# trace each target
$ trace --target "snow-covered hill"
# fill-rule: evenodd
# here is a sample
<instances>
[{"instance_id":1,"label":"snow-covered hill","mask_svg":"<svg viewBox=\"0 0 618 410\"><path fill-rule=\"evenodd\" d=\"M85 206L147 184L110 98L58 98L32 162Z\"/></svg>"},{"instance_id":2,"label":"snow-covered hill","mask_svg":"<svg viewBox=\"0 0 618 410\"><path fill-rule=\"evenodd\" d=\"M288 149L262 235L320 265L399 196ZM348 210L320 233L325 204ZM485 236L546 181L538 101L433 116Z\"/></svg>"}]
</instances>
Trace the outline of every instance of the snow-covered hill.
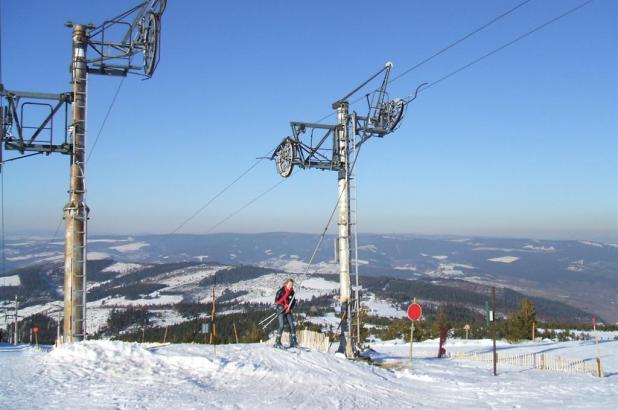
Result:
<instances>
[{"instance_id":1,"label":"snow-covered hill","mask_svg":"<svg viewBox=\"0 0 618 410\"><path fill-rule=\"evenodd\" d=\"M421 356L414 359L413 369L407 365L407 344L381 343L371 346L382 356L400 365L382 368L361 362L353 362L329 353L307 352L293 353L258 344L218 345L216 353L211 345L174 345L156 348L120 342L97 341L68 345L48 352L0 346L0 408L21 409L41 408L52 409L119 409L129 408L168 409L221 408L254 409L292 408L297 409L408 409L412 408L435 409L454 408L615 409L618 402L618 340L601 344L602 357L607 376L602 378L504 366L499 367L497 377L492 376L489 364L436 358L429 356L438 349L435 340L415 345ZM500 345L501 352L515 347L523 352L546 352L590 360L594 357L594 345L586 342L513 345ZM488 341L457 341L448 346L451 351L488 350Z\"/></svg>"},{"instance_id":2,"label":"snow-covered hill","mask_svg":"<svg viewBox=\"0 0 618 410\"><path fill-rule=\"evenodd\" d=\"M563 302L600 316L611 322L618 322L618 307L615 296L618 289L618 280L615 273L618 268L618 248L611 245L587 241L563 241L520 239L434 237L406 235L389 235L363 234L359 237L359 270L362 275L384 275L403 278L457 279L471 282L510 287L532 296L539 296ZM89 260L111 259L128 264L156 264L174 262L216 262L226 265L251 264L279 271L303 273L318 241L318 235L291 233L231 234L189 235L102 236L89 238ZM17 238L7 241L5 254L6 258L7 276L14 276L11 269L43 263L49 264L62 262L63 246L62 241L37 238ZM334 273L338 270L334 260L334 236L327 236L315 256L312 273ZM0 289L15 286L12 280L0 284ZM123 265L116 268L131 271L134 265Z\"/></svg>"}]
</instances>

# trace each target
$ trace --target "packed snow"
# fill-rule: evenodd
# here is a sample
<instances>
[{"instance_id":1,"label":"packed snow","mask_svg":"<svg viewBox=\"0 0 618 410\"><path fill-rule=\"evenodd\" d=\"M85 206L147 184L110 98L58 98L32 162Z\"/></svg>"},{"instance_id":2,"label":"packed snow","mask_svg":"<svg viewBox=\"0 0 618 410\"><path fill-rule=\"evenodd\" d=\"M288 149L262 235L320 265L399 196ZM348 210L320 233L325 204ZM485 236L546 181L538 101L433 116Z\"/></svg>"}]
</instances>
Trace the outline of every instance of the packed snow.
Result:
<instances>
[{"instance_id":1,"label":"packed snow","mask_svg":"<svg viewBox=\"0 0 618 410\"><path fill-rule=\"evenodd\" d=\"M211 345L179 345L153 346L111 341L91 341L67 345L49 351L1 346L0 408L23 409L39 408L54 409L116 409L120 408L177 409L209 408L268 409L276 408L323 409L338 408L439 409L450 408L615 409L618 401L618 367L615 360L618 342L604 343L601 352L607 377L601 378L499 365L497 377L492 375L490 364L464 360L436 359L437 344L436 340L415 344L415 357L410 367L407 344L388 342L372 344L373 356L383 367L348 360L332 353L306 352L294 353L272 348L265 344L245 344L217 346L216 353ZM594 345L570 342L558 343L511 345L500 343L499 353L514 347L528 352L547 351L578 355L588 360L594 359ZM454 341L446 344L448 349L466 351L488 351L490 341Z\"/></svg>"}]
</instances>

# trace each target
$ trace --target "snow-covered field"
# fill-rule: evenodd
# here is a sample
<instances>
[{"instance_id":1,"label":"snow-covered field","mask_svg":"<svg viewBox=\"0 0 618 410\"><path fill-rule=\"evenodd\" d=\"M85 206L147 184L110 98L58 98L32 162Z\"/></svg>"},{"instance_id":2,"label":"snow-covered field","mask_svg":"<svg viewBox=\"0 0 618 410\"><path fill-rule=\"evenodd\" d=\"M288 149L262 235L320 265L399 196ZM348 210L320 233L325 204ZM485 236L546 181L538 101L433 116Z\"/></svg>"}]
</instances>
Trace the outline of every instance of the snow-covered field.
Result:
<instances>
[{"instance_id":1,"label":"snow-covered field","mask_svg":"<svg viewBox=\"0 0 618 410\"><path fill-rule=\"evenodd\" d=\"M19 276L20 275L14 275L10 276L0 277L0 286L19 286L21 283Z\"/></svg>"},{"instance_id":2,"label":"snow-covered field","mask_svg":"<svg viewBox=\"0 0 618 410\"><path fill-rule=\"evenodd\" d=\"M500 257L488 259L488 261L504 263L511 263L516 261L519 260L519 257L511 256L502 256L504 257Z\"/></svg>"},{"instance_id":3,"label":"snow-covered field","mask_svg":"<svg viewBox=\"0 0 618 410\"><path fill-rule=\"evenodd\" d=\"M151 245L145 242L133 242L131 243L125 244L111 247L109 248L120 252L130 252L139 250L144 247L149 246Z\"/></svg>"},{"instance_id":4,"label":"snow-covered field","mask_svg":"<svg viewBox=\"0 0 618 410\"><path fill-rule=\"evenodd\" d=\"M260 344L218 345L216 355L211 345L174 345L150 348L138 344L104 341L93 341L65 346L48 352L0 346L0 408L21 409L41 408L52 409L122 409L129 408L168 409L219 408L252 409L292 408L309 409L369 409L452 408L615 409L618 402L618 341L603 343L601 347L607 377L602 378L504 366L498 367L498 377L493 376L489 365L476 362L434 358L429 355L415 358L411 369L406 358L408 345L385 342L372 345L376 355L400 363L384 368L347 360L330 353L309 352L291 353ZM592 359L595 346L584 342L552 343L545 344L523 344L515 347L527 351L556 351L566 355ZM489 341L453 341L449 349L488 350ZM414 345L420 351L434 352L438 349L435 340ZM501 343L500 350L514 347Z\"/></svg>"},{"instance_id":5,"label":"snow-covered field","mask_svg":"<svg viewBox=\"0 0 618 410\"><path fill-rule=\"evenodd\" d=\"M276 258L270 258L257 264L259 266L292 273L303 273L307 271L308 267L308 263L292 257L296 256L292 254L288 260L287 255L281 255ZM314 262L310 267L312 273L336 274L339 270L338 264L332 262Z\"/></svg>"}]
</instances>

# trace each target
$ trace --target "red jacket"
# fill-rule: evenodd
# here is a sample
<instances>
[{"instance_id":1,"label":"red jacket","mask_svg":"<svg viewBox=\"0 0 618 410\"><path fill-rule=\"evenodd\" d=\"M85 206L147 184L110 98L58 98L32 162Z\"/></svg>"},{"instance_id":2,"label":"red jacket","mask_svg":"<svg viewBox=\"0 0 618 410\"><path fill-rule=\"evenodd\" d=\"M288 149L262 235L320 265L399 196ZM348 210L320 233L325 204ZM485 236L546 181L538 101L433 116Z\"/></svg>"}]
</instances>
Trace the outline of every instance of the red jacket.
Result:
<instances>
[{"instance_id":1,"label":"red jacket","mask_svg":"<svg viewBox=\"0 0 618 410\"><path fill-rule=\"evenodd\" d=\"M295 299L292 301L294 294L294 290L286 287L288 286L284 286L280 288L276 295L275 304L283 306L285 311L288 312L291 310L295 303Z\"/></svg>"}]
</instances>

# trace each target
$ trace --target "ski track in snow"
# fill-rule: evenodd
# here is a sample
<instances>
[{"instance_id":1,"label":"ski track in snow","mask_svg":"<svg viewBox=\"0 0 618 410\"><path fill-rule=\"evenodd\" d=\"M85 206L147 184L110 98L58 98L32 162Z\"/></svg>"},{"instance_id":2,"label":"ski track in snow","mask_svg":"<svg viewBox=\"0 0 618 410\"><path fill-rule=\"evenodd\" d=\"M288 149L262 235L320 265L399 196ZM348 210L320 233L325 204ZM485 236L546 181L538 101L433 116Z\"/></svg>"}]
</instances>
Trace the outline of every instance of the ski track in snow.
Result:
<instances>
[{"instance_id":1,"label":"ski track in snow","mask_svg":"<svg viewBox=\"0 0 618 410\"><path fill-rule=\"evenodd\" d=\"M39 408L53 409L78 408L106 409L129 408L167 409L220 408L253 409L289 408L302 409L360 409L460 408L497 409L518 407L541 409L615 408L618 398L618 375L615 362L610 366L614 373L602 379L589 376L577 376L545 371L499 366L497 378L491 375L491 365L429 357L415 358L413 369L406 367L396 370L389 370L327 354L315 352L293 353L275 349L267 345L247 344L218 346L216 357L211 345L177 345L148 349L139 344L107 341L91 341L64 346L47 353L30 349L0 349L0 408L22 409ZM383 355L405 361L407 344L384 343L372 346ZM605 353L616 355L618 341L613 341L610 346L603 346ZM468 349L489 348L486 344L463 341ZM421 344L437 349L436 341Z\"/></svg>"}]
</instances>

